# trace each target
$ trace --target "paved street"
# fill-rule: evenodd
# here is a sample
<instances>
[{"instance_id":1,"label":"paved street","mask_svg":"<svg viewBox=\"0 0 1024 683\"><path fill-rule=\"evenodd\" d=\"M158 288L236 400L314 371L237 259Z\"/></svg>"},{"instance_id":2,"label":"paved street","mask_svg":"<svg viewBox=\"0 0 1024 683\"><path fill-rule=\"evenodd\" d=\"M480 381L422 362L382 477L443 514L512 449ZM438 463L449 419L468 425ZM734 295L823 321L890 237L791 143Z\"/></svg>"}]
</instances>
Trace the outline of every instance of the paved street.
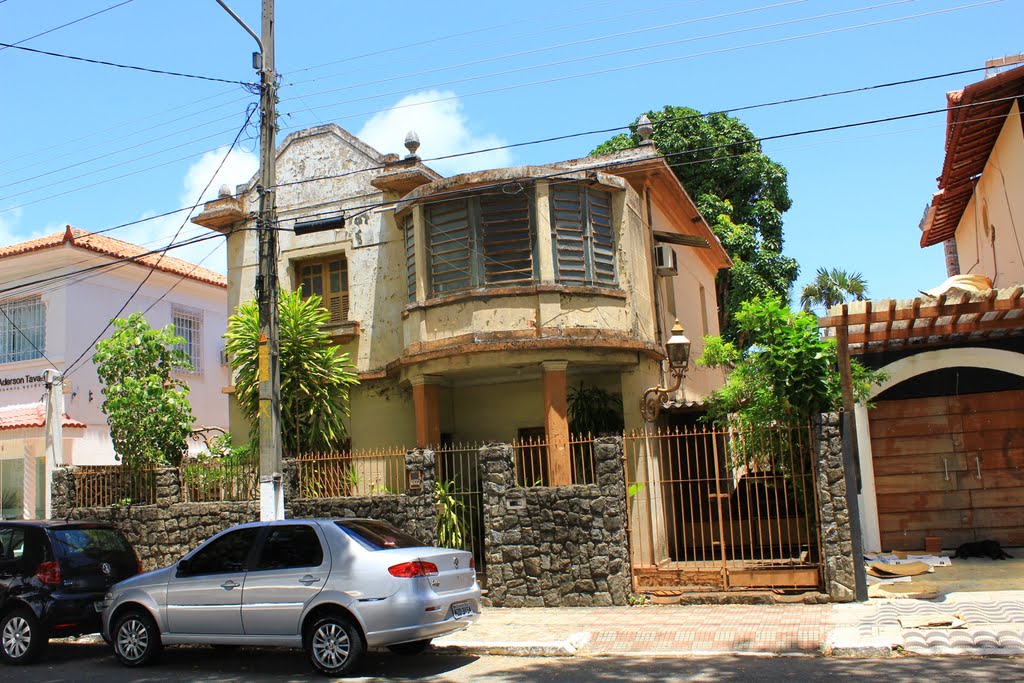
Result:
<instances>
[{"instance_id":1,"label":"paved street","mask_svg":"<svg viewBox=\"0 0 1024 683\"><path fill-rule=\"evenodd\" d=\"M844 659L813 657L721 657L705 658L613 657L537 658L525 657L425 655L414 657L375 655L369 656L360 678L345 679L356 682L411 680L459 682L481 680L514 683L553 681L599 683L683 681L772 681L779 680L826 681L863 679L869 677L890 681L933 680L1024 680L1024 659L994 658L930 658ZM61 681L143 682L148 683L206 681L229 683L247 681L320 681L325 679L314 674L299 651L265 650L241 650L228 653L207 648L168 648L158 665L140 670L125 669L115 662L103 644L54 643L46 661L28 668L0 668L2 679L24 683L54 683Z\"/></svg>"}]
</instances>

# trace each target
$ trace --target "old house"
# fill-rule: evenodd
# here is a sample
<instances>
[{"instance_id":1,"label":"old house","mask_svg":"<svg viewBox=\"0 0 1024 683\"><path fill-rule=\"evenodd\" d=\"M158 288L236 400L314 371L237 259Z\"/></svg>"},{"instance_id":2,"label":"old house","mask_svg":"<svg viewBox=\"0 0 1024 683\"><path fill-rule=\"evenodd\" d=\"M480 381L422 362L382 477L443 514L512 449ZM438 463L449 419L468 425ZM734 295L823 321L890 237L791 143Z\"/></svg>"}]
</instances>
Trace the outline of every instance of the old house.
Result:
<instances>
[{"instance_id":1,"label":"old house","mask_svg":"<svg viewBox=\"0 0 1024 683\"><path fill-rule=\"evenodd\" d=\"M663 382L662 362L670 329L677 317L693 342L693 358L700 354L703 336L718 334L714 276L731 262L666 162L650 144L616 154L544 165L496 169L443 178L412 153L404 158L379 153L334 124L290 134L278 148L276 201L280 228L280 287L321 294L332 317L328 330L353 359L362 383L351 393L351 442L355 448L503 440L540 434L553 439L567 434L566 397L579 384L598 387L621 400L626 427L642 426L639 404L644 390ZM257 239L251 212L257 189L252 182L207 204L195 222L228 235L228 308L253 298L257 262ZM721 372L693 367L674 398L679 406L697 402L722 382ZM297 236L292 230L310 221L333 221L336 229ZM549 462L550 483L567 483L568 472ZM233 412L232 430L245 433L241 418Z\"/></svg>"}]
</instances>

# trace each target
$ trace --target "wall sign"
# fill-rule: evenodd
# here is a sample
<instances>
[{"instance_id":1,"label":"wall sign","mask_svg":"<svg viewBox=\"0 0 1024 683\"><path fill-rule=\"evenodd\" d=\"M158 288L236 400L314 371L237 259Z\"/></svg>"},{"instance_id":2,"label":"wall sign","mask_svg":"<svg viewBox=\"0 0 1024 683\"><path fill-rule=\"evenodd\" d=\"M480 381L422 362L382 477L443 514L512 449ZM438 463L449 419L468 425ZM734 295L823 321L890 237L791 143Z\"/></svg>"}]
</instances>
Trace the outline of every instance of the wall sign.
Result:
<instances>
[{"instance_id":1,"label":"wall sign","mask_svg":"<svg viewBox=\"0 0 1024 683\"><path fill-rule=\"evenodd\" d=\"M0 377L0 390L6 390L30 387L42 385L45 382L43 374L36 374L27 373L23 374L4 376Z\"/></svg>"}]
</instances>

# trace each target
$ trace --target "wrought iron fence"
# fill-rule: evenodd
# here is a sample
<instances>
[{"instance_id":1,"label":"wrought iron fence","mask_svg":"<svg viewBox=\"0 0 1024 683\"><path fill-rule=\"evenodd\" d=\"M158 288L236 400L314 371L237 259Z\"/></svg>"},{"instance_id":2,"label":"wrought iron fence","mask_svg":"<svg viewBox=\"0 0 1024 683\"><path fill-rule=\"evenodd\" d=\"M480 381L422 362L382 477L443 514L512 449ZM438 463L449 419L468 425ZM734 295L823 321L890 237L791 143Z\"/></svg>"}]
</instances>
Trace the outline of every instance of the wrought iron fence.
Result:
<instances>
[{"instance_id":1,"label":"wrought iron fence","mask_svg":"<svg viewBox=\"0 0 1024 683\"><path fill-rule=\"evenodd\" d=\"M665 432L627 434L625 444L631 546L635 576L657 583L657 572L676 572L687 581L725 588L740 586L782 586L817 585L820 558L810 425L795 425L778 425L768 429L731 429L704 425Z\"/></svg>"},{"instance_id":2,"label":"wrought iron fence","mask_svg":"<svg viewBox=\"0 0 1024 683\"><path fill-rule=\"evenodd\" d=\"M111 466L83 466L75 469L75 507L108 507L114 505L142 505L156 503L156 470L152 468L131 468L120 465Z\"/></svg>"},{"instance_id":3,"label":"wrought iron fence","mask_svg":"<svg viewBox=\"0 0 1024 683\"><path fill-rule=\"evenodd\" d=\"M326 453L308 453L297 456L299 496L305 498L325 498L404 493L408 487L408 476L405 462L406 448L392 448L366 451L353 451Z\"/></svg>"},{"instance_id":4,"label":"wrought iron fence","mask_svg":"<svg viewBox=\"0 0 1024 683\"><path fill-rule=\"evenodd\" d=\"M596 483L596 471L592 435L572 435L566 440L550 440L540 437L520 439L512 443L516 482L519 487L549 487L553 481L550 470L551 463L568 451L570 466L570 482L575 485Z\"/></svg>"},{"instance_id":5,"label":"wrought iron fence","mask_svg":"<svg viewBox=\"0 0 1024 683\"><path fill-rule=\"evenodd\" d=\"M483 537L483 496L480 445L460 444L449 444L435 448L436 477L435 494L437 501L437 524L439 545L467 550L473 553L478 572L482 573L486 570Z\"/></svg>"},{"instance_id":6,"label":"wrought iron fence","mask_svg":"<svg viewBox=\"0 0 1024 683\"><path fill-rule=\"evenodd\" d=\"M258 454L242 456L229 456L199 460L183 461L179 469L179 475L183 499L192 502L237 501L249 501L258 499L259 463Z\"/></svg>"}]
</instances>

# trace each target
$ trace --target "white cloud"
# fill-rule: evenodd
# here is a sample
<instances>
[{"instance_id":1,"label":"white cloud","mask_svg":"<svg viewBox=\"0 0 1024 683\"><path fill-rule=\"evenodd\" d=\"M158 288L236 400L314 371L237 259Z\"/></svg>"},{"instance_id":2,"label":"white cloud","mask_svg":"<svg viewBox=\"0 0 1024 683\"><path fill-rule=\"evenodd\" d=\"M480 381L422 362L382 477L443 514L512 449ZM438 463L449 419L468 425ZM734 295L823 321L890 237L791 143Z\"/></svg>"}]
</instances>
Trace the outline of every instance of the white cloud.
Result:
<instances>
[{"instance_id":1,"label":"white cloud","mask_svg":"<svg viewBox=\"0 0 1024 683\"><path fill-rule=\"evenodd\" d=\"M149 249L159 248L169 243L181 229L175 241L179 242L193 238L209 236L213 238L195 244L170 250L169 255L192 262L221 273L226 273L227 266L224 239L211 231L191 223L185 211L174 215L148 221L116 233L116 237ZM202 204L216 197L221 186L227 184L233 193L237 185L248 182L258 169L258 157L253 153L235 149L228 157L219 171L214 174L227 152L226 147L205 154L188 168L182 181L182 190L177 199L179 207L193 206L202 191L202 199L197 207L196 214L202 211ZM150 211L139 218L147 218L155 213Z\"/></svg>"},{"instance_id":2,"label":"white cloud","mask_svg":"<svg viewBox=\"0 0 1024 683\"><path fill-rule=\"evenodd\" d=\"M64 229L64 224L50 224L34 230L28 230L20 226L24 209L16 208L11 210L0 213L0 246L6 246L34 239Z\"/></svg>"},{"instance_id":3,"label":"white cloud","mask_svg":"<svg viewBox=\"0 0 1024 683\"><path fill-rule=\"evenodd\" d=\"M404 141L408 130L415 130L422 142L418 154L425 159L504 145L505 141L496 135L478 134L470 130L461 102L449 91L430 90L406 96L390 109L374 115L356 135L381 152L393 152L405 155ZM426 163L440 173L450 175L476 170L509 166L512 162L509 150L505 149L439 161Z\"/></svg>"}]
</instances>

